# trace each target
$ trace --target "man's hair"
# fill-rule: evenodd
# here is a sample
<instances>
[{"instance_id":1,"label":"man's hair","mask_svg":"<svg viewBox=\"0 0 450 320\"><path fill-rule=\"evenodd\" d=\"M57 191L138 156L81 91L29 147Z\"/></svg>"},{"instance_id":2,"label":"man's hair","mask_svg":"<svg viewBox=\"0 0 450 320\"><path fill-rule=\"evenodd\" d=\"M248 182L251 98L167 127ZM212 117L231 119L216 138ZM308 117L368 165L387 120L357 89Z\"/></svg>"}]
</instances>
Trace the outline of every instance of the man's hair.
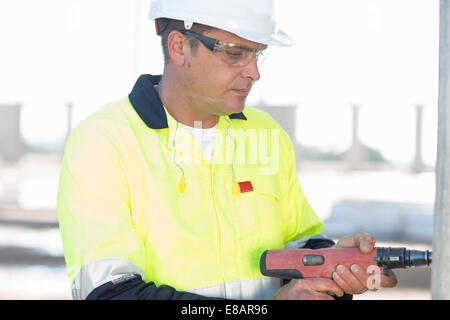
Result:
<instances>
[{"instance_id":1,"label":"man's hair","mask_svg":"<svg viewBox=\"0 0 450 320\"><path fill-rule=\"evenodd\" d=\"M184 22L179 20L172 19L168 19L168 23L166 27L162 31L159 35L161 36L161 43L164 57L165 65L170 61L170 59L168 48L168 37L171 32L175 30L181 31L186 30L184 26ZM196 23L194 23L189 31L194 33L201 34L209 30L215 29L212 27ZM189 43L192 50L195 55L199 42L195 37L189 37Z\"/></svg>"}]
</instances>

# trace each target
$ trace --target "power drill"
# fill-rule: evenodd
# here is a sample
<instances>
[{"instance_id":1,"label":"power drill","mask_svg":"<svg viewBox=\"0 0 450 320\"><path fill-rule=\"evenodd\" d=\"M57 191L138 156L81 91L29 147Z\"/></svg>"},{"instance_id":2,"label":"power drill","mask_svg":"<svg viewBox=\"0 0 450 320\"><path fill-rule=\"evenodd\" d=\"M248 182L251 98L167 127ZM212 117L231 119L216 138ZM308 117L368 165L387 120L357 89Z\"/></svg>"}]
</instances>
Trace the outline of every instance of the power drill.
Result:
<instances>
[{"instance_id":1,"label":"power drill","mask_svg":"<svg viewBox=\"0 0 450 320\"><path fill-rule=\"evenodd\" d=\"M262 274L266 276L291 279L321 277L324 278L332 278L332 274L335 270L337 265L344 265L349 267L353 264L357 264L366 270L371 266L376 266L380 267L380 274L385 269L389 269L404 268L422 266L430 266L432 262L432 252L429 251L409 250L403 247L375 247L371 253L362 253L359 248L337 248L315 249L295 249L267 250L261 255L260 262L260 269Z\"/></svg>"}]
</instances>

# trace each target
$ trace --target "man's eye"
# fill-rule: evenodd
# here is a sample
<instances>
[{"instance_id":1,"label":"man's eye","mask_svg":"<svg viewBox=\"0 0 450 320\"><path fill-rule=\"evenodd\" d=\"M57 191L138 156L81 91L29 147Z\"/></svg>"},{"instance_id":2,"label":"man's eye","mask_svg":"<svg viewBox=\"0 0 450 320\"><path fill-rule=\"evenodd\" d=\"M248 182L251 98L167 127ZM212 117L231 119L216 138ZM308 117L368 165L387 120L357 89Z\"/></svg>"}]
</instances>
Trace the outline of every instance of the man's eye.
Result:
<instances>
[{"instance_id":1,"label":"man's eye","mask_svg":"<svg viewBox=\"0 0 450 320\"><path fill-rule=\"evenodd\" d=\"M239 58L243 56L244 52L241 50L226 50L227 55L231 58Z\"/></svg>"}]
</instances>

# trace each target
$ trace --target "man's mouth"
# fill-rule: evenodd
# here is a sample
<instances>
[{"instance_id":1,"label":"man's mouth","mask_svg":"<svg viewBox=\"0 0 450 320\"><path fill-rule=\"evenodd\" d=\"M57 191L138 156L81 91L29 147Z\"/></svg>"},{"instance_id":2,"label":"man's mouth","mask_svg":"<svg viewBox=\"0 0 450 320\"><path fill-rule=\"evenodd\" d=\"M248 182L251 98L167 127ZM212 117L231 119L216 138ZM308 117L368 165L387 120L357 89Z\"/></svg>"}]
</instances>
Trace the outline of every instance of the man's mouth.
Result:
<instances>
[{"instance_id":1,"label":"man's mouth","mask_svg":"<svg viewBox=\"0 0 450 320\"><path fill-rule=\"evenodd\" d=\"M238 95L243 96L248 96L248 95L250 91L249 89L232 89L232 91Z\"/></svg>"}]
</instances>

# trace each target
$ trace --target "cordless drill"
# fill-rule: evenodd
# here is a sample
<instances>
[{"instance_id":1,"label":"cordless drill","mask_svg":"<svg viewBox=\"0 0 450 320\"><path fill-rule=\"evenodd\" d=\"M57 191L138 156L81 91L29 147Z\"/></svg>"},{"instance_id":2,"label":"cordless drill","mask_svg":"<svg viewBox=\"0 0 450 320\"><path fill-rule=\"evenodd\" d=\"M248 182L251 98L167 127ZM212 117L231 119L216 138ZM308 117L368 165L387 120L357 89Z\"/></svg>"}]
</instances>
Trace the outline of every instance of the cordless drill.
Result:
<instances>
[{"instance_id":1,"label":"cordless drill","mask_svg":"<svg viewBox=\"0 0 450 320\"><path fill-rule=\"evenodd\" d=\"M404 268L422 266L429 266L432 262L432 252L428 251L409 250L402 247L390 248L392 247L375 247L371 253L362 253L359 248L338 248L314 249L299 249L267 250L261 255L260 262L260 269L262 274L266 276L290 279L319 277L326 278L332 278L332 274L335 270L337 265L344 265L349 267L353 264L357 264L366 270L371 266L376 266L380 267L380 274L386 269Z\"/></svg>"}]
</instances>

